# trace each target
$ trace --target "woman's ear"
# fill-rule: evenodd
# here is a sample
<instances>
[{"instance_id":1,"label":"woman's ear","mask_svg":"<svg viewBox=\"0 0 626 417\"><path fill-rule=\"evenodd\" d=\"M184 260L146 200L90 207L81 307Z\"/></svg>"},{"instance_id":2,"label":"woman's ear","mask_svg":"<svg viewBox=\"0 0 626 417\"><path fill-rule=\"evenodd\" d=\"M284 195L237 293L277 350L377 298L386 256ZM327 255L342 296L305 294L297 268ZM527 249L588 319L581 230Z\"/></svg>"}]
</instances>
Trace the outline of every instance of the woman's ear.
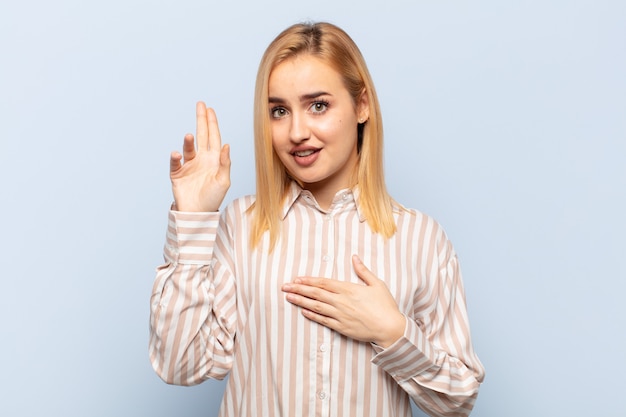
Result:
<instances>
[{"instance_id":1,"label":"woman's ear","mask_svg":"<svg viewBox=\"0 0 626 417\"><path fill-rule=\"evenodd\" d=\"M357 102L357 119L359 124L365 123L369 118L369 101L366 89L364 89L361 93Z\"/></svg>"}]
</instances>

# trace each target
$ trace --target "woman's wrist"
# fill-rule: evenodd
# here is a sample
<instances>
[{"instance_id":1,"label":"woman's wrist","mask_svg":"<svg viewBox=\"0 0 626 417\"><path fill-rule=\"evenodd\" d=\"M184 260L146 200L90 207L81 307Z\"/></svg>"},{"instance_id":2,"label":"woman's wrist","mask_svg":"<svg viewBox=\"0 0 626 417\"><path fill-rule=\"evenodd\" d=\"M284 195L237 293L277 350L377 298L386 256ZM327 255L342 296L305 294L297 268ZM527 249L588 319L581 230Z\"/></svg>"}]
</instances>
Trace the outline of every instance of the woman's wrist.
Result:
<instances>
[{"instance_id":1,"label":"woman's wrist","mask_svg":"<svg viewBox=\"0 0 626 417\"><path fill-rule=\"evenodd\" d=\"M392 322L384 336L384 337L378 340L374 341L375 344L385 349L389 347L399 340L404 334L406 326L406 317L402 314L398 312L398 316Z\"/></svg>"}]
</instances>

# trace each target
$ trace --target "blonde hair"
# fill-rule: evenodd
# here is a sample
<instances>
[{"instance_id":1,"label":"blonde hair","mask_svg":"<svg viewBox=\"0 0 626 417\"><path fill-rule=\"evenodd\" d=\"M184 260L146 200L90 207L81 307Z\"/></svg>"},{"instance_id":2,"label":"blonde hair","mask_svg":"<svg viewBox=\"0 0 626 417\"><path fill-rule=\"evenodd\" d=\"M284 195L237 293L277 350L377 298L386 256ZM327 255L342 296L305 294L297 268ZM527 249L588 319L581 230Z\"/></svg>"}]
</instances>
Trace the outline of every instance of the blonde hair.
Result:
<instances>
[{"instance_id":1,"label":"blonde hair","mask_svg":"<svg viewBox=\"0 0 626 417\"><path fill-rule=\"evenodd\" d=\"M250 209L253 213L250 241L252 247L257 246L265 232L269 230L270 248L274 247L279 231L283 203L292 180L273 148L270 126L270 113L268 101L268 87L270 74L275 67L286 60L302 54L308 54L321 59L341 74L344 83L356 106L362 94L366 94L369 107L369 118L366 123L358 125L358 161L353 183L358 185L360 206L368 224L373 232L389 237L395 233L396 227L393 216L393 201L387 191L383 173L383 133L381 112L375 89L364 59L354 41L343 30L332 24L322 22L296 24L286 29L275 38L265 51L259 66L256 82L254 105L254 126L256 173L256 201Z\"/></svg>"}]
</instances>

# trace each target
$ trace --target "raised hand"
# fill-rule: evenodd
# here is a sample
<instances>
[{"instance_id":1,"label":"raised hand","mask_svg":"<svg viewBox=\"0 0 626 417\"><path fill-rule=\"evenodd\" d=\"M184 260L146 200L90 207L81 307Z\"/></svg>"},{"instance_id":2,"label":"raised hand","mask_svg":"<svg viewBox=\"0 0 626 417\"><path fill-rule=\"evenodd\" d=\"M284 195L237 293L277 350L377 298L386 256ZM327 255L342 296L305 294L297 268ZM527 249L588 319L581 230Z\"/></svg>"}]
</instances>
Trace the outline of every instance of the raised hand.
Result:
<instances>
[{"instance_id":1,"label":"raised hand","mask_svg":"<svg viewBox=\"0 0 626 417\"><path fill-rule=\"evenodd\" d=\"M384 348L389 347L403 335L406 323L404 315L400 312L394 299L383 281L377 278L361 261L357 255L353 255L353 265L356 273L366 285L362 285L325 278L303 277L296 278L293 283L285 284L281 289L287 293L286 299L293 304L302 308L302 314L309 319L321 324L355 340L374 343Z\"/></svg>"},{"instance_id":2,"label":"raised hand","mask_svg":"<svg viewBox=\"0 0 626 417\"><path fill-rule=\"evenodd\" d=\"M205 102L198 102L196 106L196 134L197 148L192 134L184 135L183 154L175 151L171 153L170 162L170 175L176 210L191 212L203 212L218 211L230 185L230 166L229 145L221 146L221 139L216 116L214 110L206 107Z\"/></svg>"}]
</instances>

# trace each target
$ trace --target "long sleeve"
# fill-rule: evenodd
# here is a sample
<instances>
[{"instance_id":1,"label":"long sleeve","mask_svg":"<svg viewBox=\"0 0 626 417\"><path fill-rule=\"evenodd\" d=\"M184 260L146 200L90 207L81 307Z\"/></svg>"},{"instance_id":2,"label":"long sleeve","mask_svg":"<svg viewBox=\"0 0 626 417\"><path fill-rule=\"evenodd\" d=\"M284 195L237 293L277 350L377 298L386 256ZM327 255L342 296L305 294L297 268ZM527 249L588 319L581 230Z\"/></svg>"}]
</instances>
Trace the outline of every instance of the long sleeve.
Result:
<instances>
[{"instance_id":1,"label":"long sleeve","mask_svg":"<svg viewBox=\"0 0 626 417\"><path fill-rule=\"evenodd\" d=\"M165 263L158 267L150 302L150 327L149 354L152 365L158 375L167 383L179 385L194 385L208 378L222 379L232 367L234 339L236 324L236 290L232 274L222 273L217 280L213 273L213 252L220 225L220 213L186 213L170 211L164 254Z\"/></svg>"},{"instance_id":2,"label":"long sleeve","mask_svg":"<svg viewBox=\"0 0 626 417\"><path fill-rule=\"evenodd\" d=\"M273 251L266 235L254 249L249 246L253 196L240 197L227 205L222 213L170 213L164 264L158 268L151 299L150 334L150 358L157 373L168 383L190 385L229 374L219 417L290 415L313 417L327 416L411 417L410 399L432 416L466 416L474 403L484 370L472 349L462 283L455 252L439 225L430 217L413 210L397 210L397 232L389 239L373 232L360 214L354 194L349 191L337 193L330 210L321 211L310 193L293 184L284 208L279 238ZM361 282L352 265L352 254L358 254L371 271L384 281L408 320L403 338L386 349L350 339L310 320L286 300L281 286L299 276L316 276L356 283Z\"/></svg>"},{"instance_id":3,"label":"long sleeve","mask_svg":"<svg viewBox=\"0 0 626 417\"><path fill-rule=\"evenodd\" d=\"M393 345L385 349L374 347L378 353L373 359L373 363L379 366L392 376L413 399L420 408L432 416L467 416L471 412L478 393L479 386L484 377L484 369L473 349L471 342L463 285L457 257L452 246L441 229L439 229L428 264L426 285L415 294L412 314L407 314L407 323L404 336Z\"/></svg>"}]
</instances>

